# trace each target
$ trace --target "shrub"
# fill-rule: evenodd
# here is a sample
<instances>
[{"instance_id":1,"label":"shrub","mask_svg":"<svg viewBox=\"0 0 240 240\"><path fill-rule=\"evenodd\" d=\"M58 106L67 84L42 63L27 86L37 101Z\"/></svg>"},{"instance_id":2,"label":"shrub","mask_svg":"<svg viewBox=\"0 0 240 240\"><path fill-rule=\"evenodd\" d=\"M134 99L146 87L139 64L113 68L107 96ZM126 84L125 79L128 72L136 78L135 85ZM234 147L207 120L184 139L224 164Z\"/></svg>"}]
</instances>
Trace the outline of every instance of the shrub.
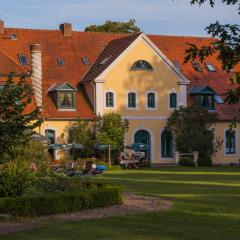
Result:
<instances>
[{"instance_id":1,"label":"shrub","mask_svg":"<svg viewBox=\"0 0 240 240\"><path fill-rule=\"evenodd\" d=\"M0 171L0 197L13 197L22 195L26 187L29 182L33 177L33 173L24 165L19 164L11 163L4 169Z\"/></svg>"},{"instance_id":2,"label":"shrub","mask_svg":"<svg viewBox=\"0 0 240 240\"><path fill-rule=\"evenodd\" d=\"M212 166L212 160L210 156L205 156L207 155L203 156L200 156L197 162L199 167L200 166L208 167Z\"/></svg>"},{"instance_id":3,"label":"shrub","mask_svg":"<svg viewBox=\"0 0 240 240\"><path fill-rule=\"evenodd\" d=\"M184 166L195 167L196 165L192 158L188 157L182 157L181 159L180 157L179 164L179 165Z\"/></svg>"},{"instance_id":4,"label":"shrub","mask_svg":"<svg viewBox=\"0 0 240 240\"><path fill-rule=\"evenodd\" d=\"M9 214L16 216L32 216L49 215L53 214L70 212L79 211L87 209L102 207L122 203L122 193L120 188L116 187L105 187L107 188L96 189L84 192L72 193L62 193L48 194L40 196L26 196L14 198L4 198L0 199L0 213Z\"/></svg>"}]
</instances>

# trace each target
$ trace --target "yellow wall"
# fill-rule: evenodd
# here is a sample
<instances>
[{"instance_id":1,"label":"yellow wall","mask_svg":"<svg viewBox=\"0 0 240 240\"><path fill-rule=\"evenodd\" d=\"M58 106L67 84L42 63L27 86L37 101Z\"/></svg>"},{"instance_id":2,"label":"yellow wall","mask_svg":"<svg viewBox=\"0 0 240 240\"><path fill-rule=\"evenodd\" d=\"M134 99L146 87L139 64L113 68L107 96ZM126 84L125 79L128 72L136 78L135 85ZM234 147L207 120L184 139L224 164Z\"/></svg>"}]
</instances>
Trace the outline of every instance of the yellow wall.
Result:
<instances>
[{"instance_id":1,"label":"yellow wall","mask_svg":"<svg viewBox=\"0 0 240 240\"><path fill-rule=\"evenodd\" d=\"M239 163L240 157L240 139L238 139L240 131L240 127L239 124L237 124L236 129L236 139L237 145L236 154L234 155L229 155L225 154L225 141L224 141L222 146L213 158L213 162L216 164L224 164ZM225 132L225 130L229 129L229 126L230 122L218 122L214 128L215 129L215 133L216 139L221 138L219 139L224 140Z\"/></svg>"},{"instance_id":2,"label":"yellow wall","mask_svg":"<svg viewBox=\"0 0 240 240\"><path fill-rule=\"evenodd\" d=\"M114 110L124 115L144 116L148 115L155 116L167 116L171 113L168 108L169 94L172 90L179 92L181 87L176 83L180 80L176 75L146 44L143 40L139 41L118 63L104 78L105 82L104 87L104 91L113 90L116 95L116 106ZM156 92L158 101L156 110L146 110L146 92L152 90ZM127 102L127 93L132 90L137 92L138 106L137 110L126 110ZM133 63L138 60L146 60L151 64L154 70L152 71L130 70ZM113 111L113 109L104 108L105 112Z\"/></svg>"},{"instance_id":3,"label":"yellow wall","mask_svg":"<svg viewBox=\"0 0 240 240\"><path fill-rule=\"evenodd\" d=\"M46 120L48 121L44 121L41 126L37 129L35 130L39 133L43 135L45 135L45 130L49 129L54 130L55 130L56 137L56 141L57 143L62 134L64 134L64 137L66 137L67 132L66 130L69 125L71 122L72 121L64 120Z\"/></svg>"}]
</instances>

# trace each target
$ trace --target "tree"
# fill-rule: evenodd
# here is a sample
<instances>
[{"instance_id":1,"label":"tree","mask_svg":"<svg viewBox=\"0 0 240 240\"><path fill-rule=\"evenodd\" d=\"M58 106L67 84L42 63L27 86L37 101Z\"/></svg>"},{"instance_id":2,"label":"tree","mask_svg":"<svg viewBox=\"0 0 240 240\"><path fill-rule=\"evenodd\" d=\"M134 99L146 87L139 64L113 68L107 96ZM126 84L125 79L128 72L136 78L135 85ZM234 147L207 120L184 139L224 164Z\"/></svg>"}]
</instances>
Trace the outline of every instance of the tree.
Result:
<instances>
[{"instance_id":1,"label":"tree","mask_svg":"<svg viewBox=\"0 0 240 240\"><path fill-rule=\"evenodd\" d=\"M181 107L173 112L169 118L167 124L167 129L175 134L176 142L176 149L181 152L185 153L189 153L195 151L199 151L199 157L210 156L216 151L219 146L215 145L215 149L213 144L214 136L214 132L209 130L212 126L217 121L218 117L215 112L210 112L206 109L202 107L196 106L198 105L194 105L189 107Z\"/></svg>"},{"instance_id":2,"label":"tree","mask_svg":"<svg viewBox=\"0 0 240 240\"><path fill-rule=\"evenodd\" d=\"M6 82L0 92L0 149L0 153L2 157L4 156L13 159L15 156L15 148L27 143L35 128L41 125L41 121L37 118L39 117L40 109L37 107L28 113L26 110L27 106L32 102L34 96L32 87L26 82L25 77L27 76L23 75L17 76L13 74L9 74ZM14 77L20 79L15 83L13 80Z\"/></svg>"},{"instance_id":3,"label":"tree","mask_svg":"<svg viewBox=\"0 0 240 240\"><path fill-rule=\"evenodd\" d=\"M115 113L107 113L109 114L104 114L102 118L100 120L99 128L97 131L96 139L97 137L97 142L103 144L112 145L116 150L118 152L120 151L123 145L124 141L124 136L128 129L128 125L129 125L127 120L122 120L120 115Z\"/></svg>"},{"instance_id":4,"label":"tree","mask_svg":"<svg viewBox=\"0 0 240 240\"><path fill-rule=\"evenodd\" d=\"M225 102L231 104L235 104L240 102L240 74L239 70L240 56L240 25L234 24L220 24L217 20L217 22L209 25L206 28L207 33L211 35L214 39L215 38L211 44L207 46L203 46L199 48L196 45L189 43L189 47L186 51L186 55L185 62L191 61L197 58L202 62L207 57L217 52L218 58L222 65L222 69L230 73L232 73L230 79L232 87L226 92L225 97ZM205 3L205 2L209 2L210 6L214 7L216 3L216 0L191 0L190 3L193 4L197 4L201 5ZM240 14L240 0L220 0L228 5L235 5L239 3L238 14Z\"/></svg>"},{"instance_id":5,"label":"tree","mask_svg":"<svg viewBox=\"0 0 240 240\"><path fill-rule=\"evenodd\" d=\"M136 33L140 32L140 28L135 25L135 19L131 19L127 22L123 22L117 21L119 22L108 20L102 25L91 25L85 28L85 31L94 32L102 32L121 33Z\"/></svg>"}]
</instances>

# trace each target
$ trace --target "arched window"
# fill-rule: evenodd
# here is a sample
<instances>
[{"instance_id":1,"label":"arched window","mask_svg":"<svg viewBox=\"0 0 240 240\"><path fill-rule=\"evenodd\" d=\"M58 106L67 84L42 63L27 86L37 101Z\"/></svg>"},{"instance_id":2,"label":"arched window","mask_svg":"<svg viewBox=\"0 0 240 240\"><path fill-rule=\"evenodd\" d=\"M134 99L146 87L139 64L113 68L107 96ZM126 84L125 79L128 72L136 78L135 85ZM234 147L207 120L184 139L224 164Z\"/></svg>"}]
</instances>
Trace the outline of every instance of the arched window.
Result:
<instances>
[{"instance_id":1,"label":"arched window","mask_svg":"<svg viewBox=\"0 0 240 240\"><path fill-rule=\"evenodd\" d=\"M170 96L170 108L176 108L177 106L177 94L175 93L171 93Z\"/></svg>"},{"instance_id":2,"label":"arched window","mask_svg":"<svg viewBox=\"0 0 240 240\"><path fill-rule=\"evenodd\" d=\"M106 107L114 107L114 93L112 92L107 92L106 95Z\"/></svg>"},{"instance_id":3,"label":"arched window","mask_svg":"<svg viewBox=\"0 0 240 240\"><path fill-rule=\"evenodd\" d=\"M136 93L132 92L128 93L128 108L136 108Z\"/></svg>"},{"instance_id":4,"label":"arched window","mask_svg":"<svg viewBox=\"0 0 240 240\"><path fill-rule=\"evenodd\" d=\"M161 154L162 158L172 158L173 156L173 137L172 133L166 130L164 130L161 135Z\"/></svg>"},{"instance_id":5,"label":"arched window","mask_svg":"<svg viewBox=\"0 0 240 240\"><path fill-rule=\"evenodd\" d=\"M136 61L132 66L131 69L134 70L153 70L153 68L150 63L144 60L140 60Z\"/></svg>"},{"instance_id":6,"label":"arched window","mask_svg":"<svg viewBox=\"0 0 240 240\"><path fill-rule=\"evenodd\" d=\"M151 92L147 94L147 104L148 108L155 108L156 106L156 101L155 103L156 100L155 93Z\"/></svg>"}]
</instances>

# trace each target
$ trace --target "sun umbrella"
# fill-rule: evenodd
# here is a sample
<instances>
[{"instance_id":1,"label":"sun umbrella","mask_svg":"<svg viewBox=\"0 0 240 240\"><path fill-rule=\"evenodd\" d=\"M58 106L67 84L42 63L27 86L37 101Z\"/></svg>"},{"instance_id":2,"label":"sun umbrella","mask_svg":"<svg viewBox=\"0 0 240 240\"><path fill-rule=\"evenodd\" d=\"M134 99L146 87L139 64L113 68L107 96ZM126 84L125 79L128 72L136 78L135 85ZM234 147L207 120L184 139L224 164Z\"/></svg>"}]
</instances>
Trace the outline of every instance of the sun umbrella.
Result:
<instances>
[{"instance_id":1,"label":"sun umbrella","mask_svg":"<svg viewBox=\"0 0 240 240\"><path fill-rule=\"evenodd\" d=\"M49 139L46 137L40 134L36 134L38 133L34 134L31 136L31 138L32 140L37 142L41 142L45 144L49 144L50 143L50 139Z\"/></svg>"}]
</instances>

